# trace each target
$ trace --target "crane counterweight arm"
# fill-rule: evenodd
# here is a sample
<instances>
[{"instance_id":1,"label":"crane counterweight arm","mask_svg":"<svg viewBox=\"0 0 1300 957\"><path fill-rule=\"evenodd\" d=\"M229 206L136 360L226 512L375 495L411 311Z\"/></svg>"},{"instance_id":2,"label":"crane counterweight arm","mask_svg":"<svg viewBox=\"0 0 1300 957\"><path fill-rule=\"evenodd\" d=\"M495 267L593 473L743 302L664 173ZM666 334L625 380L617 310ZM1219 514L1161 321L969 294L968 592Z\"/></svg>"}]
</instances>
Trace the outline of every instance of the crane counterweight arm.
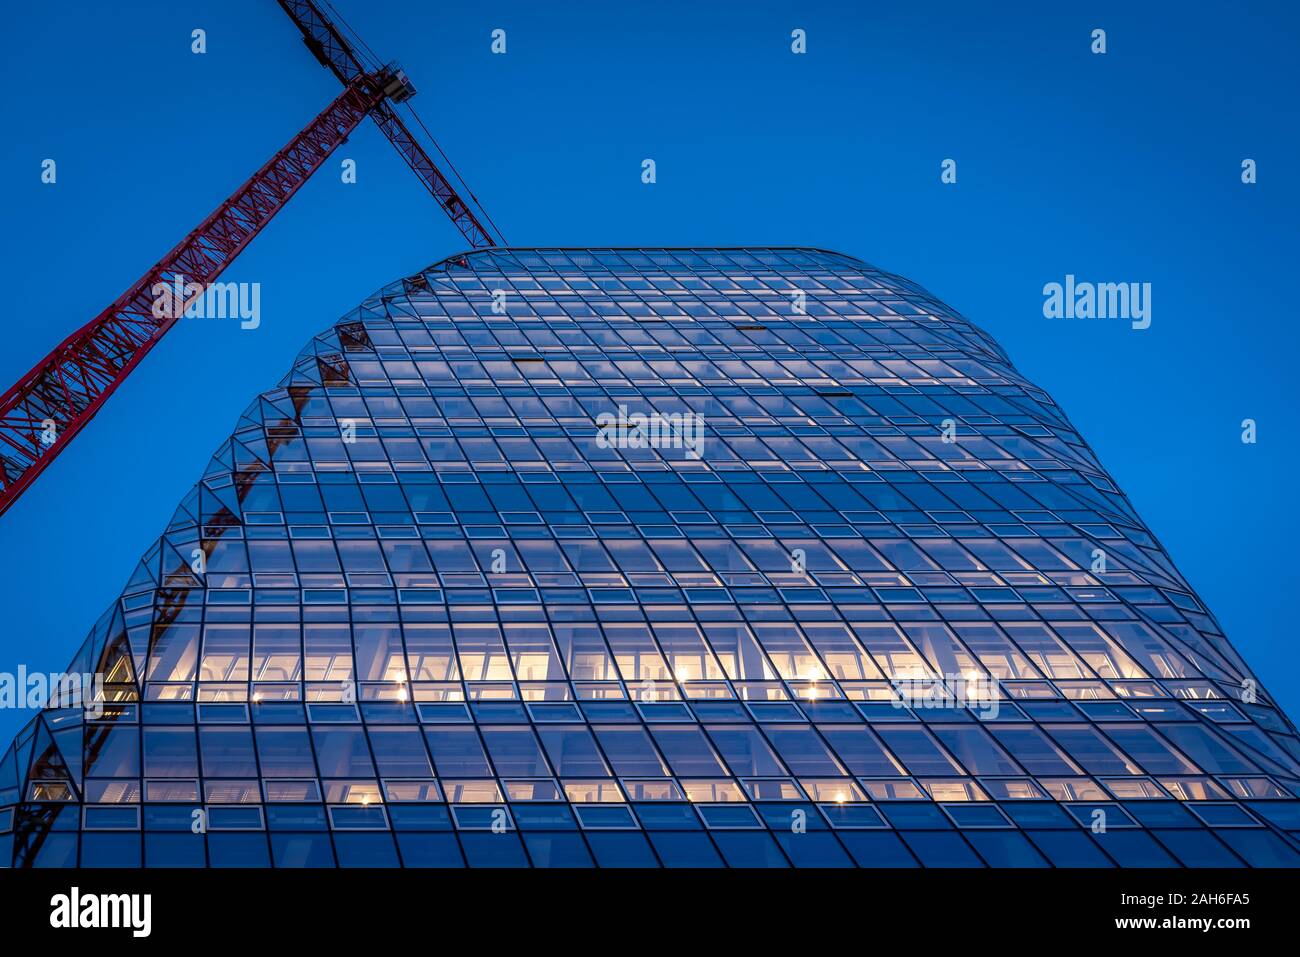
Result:
<instances>
[{"instance_id":1,"label":"crane counterweight arm","mask_svg":"<svg viewBox=\"0 0 1300 957\"><path fill-rule=\"evenodd\" d=\"M471 246L476 249L495 246L499 237L494 237L402 122L390 104L398 99L391 97L374 111L373 116L377 124ZM305 43L314 56L345 85L368 70L354 49L313 0L276 0L301 31ZM408 86L407 96L415 91Z\"/></svg>"},{"instance_id":2,"label":"crane counterweight arm","mask_svg":"<svg viewBox=\"0 0 1300 957\"><path fill-rule=\"evenodd\" d=\"M353 79L336 99L182 241L96 318L72 334L0 398L0 515L4 512L97 412L110 395L177 320L194 297L187 290L183 304L166 297L170 305L160 310L157 288L182 289L192 284L207 288L370 112L383 103L389 76L364 74Z\"/></svg>"},{"instance_id":3,"label":"crane counterweight arm","mask_svg":"<svg viewBox=\"0 0 1300 957\"><path fill-rule=\"evenodd\" d=\"M180 243L103 312L71 335L0 397L0 516L4 513L101 408L105 401L193 302L209 287L366 115L370 115L473 248L491 247L501 238L485 228L475 210L488 219L480 207L467 203L399 118L393 107L416 92L404 74L394 66L369 66L313 0L277 0L301 32L308 48L345 86L340 96ZM160 298L168 304L160 313Z\"/></svg>"},{"instance_id":4,"label":"crane counterweight arm","mask_svg":"<svg viewBox=\"0 0 1300 957\"><path fill-rule=\"evenodd\" d=\"M345 86L367 71L352 47L312 0L276 0L302 33L305 44L321 64L329 68Z\"/></svg>"}]
</instances>

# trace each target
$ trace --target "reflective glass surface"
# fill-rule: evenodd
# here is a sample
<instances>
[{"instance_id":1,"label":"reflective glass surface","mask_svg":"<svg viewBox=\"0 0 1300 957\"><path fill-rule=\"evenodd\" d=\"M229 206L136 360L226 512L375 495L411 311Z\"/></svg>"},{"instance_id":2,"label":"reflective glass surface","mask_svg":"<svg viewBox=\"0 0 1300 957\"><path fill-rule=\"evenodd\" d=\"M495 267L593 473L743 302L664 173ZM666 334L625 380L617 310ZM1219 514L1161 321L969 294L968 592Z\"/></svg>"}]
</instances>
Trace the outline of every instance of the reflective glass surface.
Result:
<instances>
[{"instance_id":1,"label":"reflective glass surface","mask_svg":"<svg viewBox=\"0 0 1300 957\"><path fill-rule=\"evenodd\" d=\"M1300 863L1297 734L1052 398L1021 376L994 340L913 283L834 252L760 249L505 249L456 256L385 288L308 345L280 385L256 398L66 670L103 681L95 707L50 707L38 715L0 758L0 862L21 866L1286 866Z\"/></svg>"}]
</instances>

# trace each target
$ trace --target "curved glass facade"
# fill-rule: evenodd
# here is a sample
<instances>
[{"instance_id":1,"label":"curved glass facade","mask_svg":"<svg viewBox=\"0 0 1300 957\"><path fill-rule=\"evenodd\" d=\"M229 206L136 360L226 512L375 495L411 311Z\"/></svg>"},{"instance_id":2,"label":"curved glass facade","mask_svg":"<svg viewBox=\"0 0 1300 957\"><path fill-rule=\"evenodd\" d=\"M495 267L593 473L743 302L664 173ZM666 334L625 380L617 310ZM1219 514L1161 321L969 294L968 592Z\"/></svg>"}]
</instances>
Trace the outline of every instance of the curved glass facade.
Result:
<instances>
[{"instance_id":1,"label":"curved glass facade","mask_svg":"<svg viewBox=\"0 0 1300 957\"><path fill-rule=\"evenodd\" d=\"M767 249L499 249L453 257L385 288L308 345L279 386L257 397L66 671L94 677L94 701L44 709L0 758L0 861L18 866L1282 866L1298 864L1300 752L1294 731L1058 406L1017 372L996 342L914 284L837 253Z\"/></svg>"}]
</instances>

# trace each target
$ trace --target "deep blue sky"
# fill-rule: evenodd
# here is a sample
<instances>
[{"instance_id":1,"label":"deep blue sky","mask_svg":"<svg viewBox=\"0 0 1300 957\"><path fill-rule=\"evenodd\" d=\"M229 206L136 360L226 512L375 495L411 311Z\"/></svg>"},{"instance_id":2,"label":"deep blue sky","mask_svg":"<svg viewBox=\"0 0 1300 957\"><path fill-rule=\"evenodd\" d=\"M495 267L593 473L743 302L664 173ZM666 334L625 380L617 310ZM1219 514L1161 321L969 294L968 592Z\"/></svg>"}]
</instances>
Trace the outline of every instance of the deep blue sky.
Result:
<instances>
[{"instance_id":1,"label":"deep blue sky","mask_svg":"<svg viewBox=\"0 0 1300 957\"><path fill-rule=\"evenodd\" d=\"M1024 372L1060 402L1272 692L1300 717L1294 628L1296 403L1297 46L1300 18L1293 4L897 4L894 11L848 2L441 3L335 0L372 48L401 62L421 91L414 103L514 245L809 244L847 252L914 279L993 334ZM6 385L119 294L338 93L334 79L314 62L273 0L70 0L9 6L1 70L0 205L6 236L0 267L7 308L0 385ZM303 343L383 284L461 249L461 240L378 132L367 124L292 202L224 277L262 284L262 328L243 332L235 322L180 322L90 426L0 522L0 671L62 669L254 394L278 381ZM1153 326L1044 320L1041 288L1069 272L1083 279L1153 283ZM360 183L340 184L339 158L358 160ZM29 714L0 711L4 743ZM1108 54L1088 52L1093 27L1108 30ZM1241 185L1240 161L1258 160L1259 184ZM940 161L958 160L958 185L940 184ZM1259 444L1241 444L1239 422L1258 420ZM808 54L790 54L792 28L808 30ZM58 185L39 183L42 159L57 159ZM507 29L508 54L490 54L489 33ZM208 54L190 53L192 28L207 29ZM658 184L641 185L640 162L657 160Z\"/></svg>"}]
</instances>

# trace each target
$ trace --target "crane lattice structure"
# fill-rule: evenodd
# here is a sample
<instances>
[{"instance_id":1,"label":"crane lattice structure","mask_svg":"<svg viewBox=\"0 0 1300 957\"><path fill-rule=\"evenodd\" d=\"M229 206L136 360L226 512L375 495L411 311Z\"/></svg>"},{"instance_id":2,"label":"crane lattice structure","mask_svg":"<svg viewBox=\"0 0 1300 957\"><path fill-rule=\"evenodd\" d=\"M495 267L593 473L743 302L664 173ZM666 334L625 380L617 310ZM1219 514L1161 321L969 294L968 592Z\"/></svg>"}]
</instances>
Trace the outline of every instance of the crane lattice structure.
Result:
<instances>
[{"instance_id":1,"label":"crane lattice structure","mask_svg":"<svg viewBox=\"0 0 1300 957\"><path fill-rule=\"evenodd\" d=\"M314 0L276 0L300 30L308 50L344 84L341 94L177 245L101 313L69 336L0 397L0 514L4 513L104 406L107 399L208 286L212 284L367 116L372 118L473 249L491 247L502 241L501 235L463 182L458 190L399 117L396 108L417 92L402 70L393 64L382 65L350 43ZM160 310L156 290L160 284L167 290L184 289L182 299Z\"/></svg>"}]
</instances>

